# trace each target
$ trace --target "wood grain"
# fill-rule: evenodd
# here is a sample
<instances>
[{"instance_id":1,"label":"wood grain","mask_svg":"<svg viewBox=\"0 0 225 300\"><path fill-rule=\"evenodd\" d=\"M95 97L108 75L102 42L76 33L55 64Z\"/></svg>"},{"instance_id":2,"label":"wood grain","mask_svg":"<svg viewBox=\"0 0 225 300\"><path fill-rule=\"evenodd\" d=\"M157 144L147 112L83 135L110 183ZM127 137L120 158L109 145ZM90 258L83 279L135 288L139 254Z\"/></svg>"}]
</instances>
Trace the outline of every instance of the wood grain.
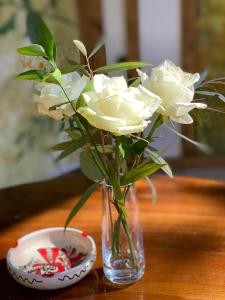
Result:
<instances>
[{"instance_id":1,"label":"wood grain","mask_svg":"<svg viewBox=\"0 0 225 300\"><path fill-rule=\"evenodd\" d=\"M146 272L142 280L137 283L122 289L118 289L105 281L102 273L101 250L101 190L97 191L73 221L71 226L79 228L89 233L95 240L97 244L98 255L94 270L78 284L62 290L52 291L34 291L19 285L10 278L5 268L5 258L8 248L13 245L19 237L33 230L51 226L62 226L70 210L79 197L81 192L90 183L78 173L68 175L51 181L12 188L0 191L1 204L0 213L1 218L0 253L0 277L1 299L106 299L146 299L179 300L184 299L219 300L225 299L225 184L215 181L184 177L179 177L172 180L166 177L154 177L154 182L158 190L159 198L155 205L151 203L148 187L144 181L137 182L137 191L142 223L144 231L146 262Z\"/></svg>"}]
</instances>

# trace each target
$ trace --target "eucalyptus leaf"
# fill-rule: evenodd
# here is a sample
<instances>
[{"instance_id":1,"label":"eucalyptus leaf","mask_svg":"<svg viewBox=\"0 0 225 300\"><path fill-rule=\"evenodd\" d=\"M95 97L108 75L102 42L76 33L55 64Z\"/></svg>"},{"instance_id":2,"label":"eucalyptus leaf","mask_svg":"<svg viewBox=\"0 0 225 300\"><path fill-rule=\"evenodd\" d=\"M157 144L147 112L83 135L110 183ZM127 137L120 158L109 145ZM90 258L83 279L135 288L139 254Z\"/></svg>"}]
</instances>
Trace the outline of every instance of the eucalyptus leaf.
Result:
<instances>
[{"instance_id":1,"label":"eucalyptus leaf","mask_svg":"<svg viewBox=\"0 0 225 300\"><path fill-rule=\"evenodd\" d=\"M30 10L27 17L27 24L26 29L27 27L27 33L32 43L35 44L41 45L44 49L46 53L46 54L50 60L55 60L56 58L56 46L52 34L45 23L42 19L39 14L35 12Z\"/></svg>"},{"instance_id":2,"label":"eucalyptus leaf","mask_svg":"<svg viewBox=\"0 0 225 300\"><path fill-rule=\"evenodd\" d=\"M103 175L102 174L99 170L96 164L91 155L88 151L82 151L80 155L80 167L83 174L88 178L93 181L99 181L104 179ZM96 157L95 159L97 159L99 164L101 165L101 161Z\"/></svg>"},{"instance_id":3,"label":"eucalyptus leaf","mask_svg":"<svg viewBox=\"0 0 225 300\"><path fill-rule=\"evenodd\" d=\"M139 68L146 67L150 66L150 64L143 62L123 62L119 63L111 64L100 67L95 70L96 73L103 73L119 71L124 71Z\"/></svg>"},{"instance_id":4,"label":"eucalyptus leaf","mask_svg":"<svg viewBox=\"0 0 225 300\"><path fill-rule=\"evenodd\" d=\"M56 160L57 161L59 161L63 159L80 148L88 141L88 137L87 135L83 135L80 139L74 140L69 144L68 145L58 157Z\"/></svg>"},{"instance_id":5,"label":"eucalyptus leaf","mask_svg":"<svg viewBox=\"0 0 225 300\"><path fill-rule=\"evenodd\" d=\"M73 41L75 45L82 54L87 57L87 51L85 45L79 40L73 40Z\"/></svg>"},{"instance_id":6,"label":"eucalyptus leaf","mask_svg":"<svg viewBox=\"0 0 225 300\"><path fill-rule=\"evenodd\" d=\"M29 56L42 56L42 57L46 56L46 54L44 49L41 45L35 44L31 44L33 45L30 45L18 48L17 51L19 54Z\"/></svg>"},{"instance_id":7,"label":"eucalyptus leaf","mask_svg":"<svg viewBox=\"0 0 225 300\"><path fill-rule=\"evenodd\" d=\"M152 164L147 164L130 170L128 173L121 177L121 184L124 185L135 182L136 181L140 179L150 175L154 173L158 170L164 166L164 165L156 163L150 163Z\"/></svg>"},{"instance_id":8,"label":"eucalyptus leaf","mask_svg":"<svg viewBox=\"0 0 225 300\"><path fill-rule=\"evenodd\" d=\"M92 194L100 184L100 182L95 182L97 183L92 184L85 192L81 197L79 201L76 204L70 213L66 221L64 228L66 229L66 228L70 222L75 216L78 212L83 206Z\"/></svg>"}]
</instances>

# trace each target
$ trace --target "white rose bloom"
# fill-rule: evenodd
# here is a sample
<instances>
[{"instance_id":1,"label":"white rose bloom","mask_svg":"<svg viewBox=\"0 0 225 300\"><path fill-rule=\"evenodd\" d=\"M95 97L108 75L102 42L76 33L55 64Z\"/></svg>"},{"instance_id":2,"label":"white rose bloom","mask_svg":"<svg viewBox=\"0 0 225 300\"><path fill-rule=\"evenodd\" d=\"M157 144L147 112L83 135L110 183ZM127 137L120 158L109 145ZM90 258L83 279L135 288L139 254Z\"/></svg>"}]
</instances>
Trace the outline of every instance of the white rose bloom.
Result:
<instances>
[{"instance_id":1,"label":"white rose bloom","mask_svg":"<svg viewBox=\"0 0 225 300\"><path fill-rule=\"evenodd\" d=\"M150 77L146 74L138 70L143 86L148 89L153 93L157 95L161 98L162 102L158 110L160 114L168 117L176 122L184 124L188 124L194 122L189 113L192 109L197 108L203 109L207 107L207 105L202 103L195 103L191 102L194 96L194 83L198 81L200 77L198 73L193 74L184 72L178 67L171 62L166 60L163 63L152 70Z\"/></svg>"},{"instance_id":2,"label":"white rose bloom","mask_svg":"<svg viewBox=\"0 0 225 300\"><path fill-rule=\"evenodd\" d=\"M101 74L94 76L93 83L93 90L82 94L87 105L88 106L79 108L78 111L82 116L86 118L91 125L97 128L114 133L116 135L125 135L125 134L141 132L145 129L149 121L147 121L159 107L161 101L159 97L153 94L142 86L136 87L128 87L124 77L115 77L111 78Z\"/></svg>"},{"instance_id":3,"label":"white rose bloom","mask_svg":"<svg viewBox=\"0 0 225 300\"><path fill-rule=\"evenodd\" d=\"M57 120L59 120L66 116L70 117L75 113L70 103L67 103L60 106L53 110L48 110L53 106L63 103L68 102L68 101L60 86L52 83L41 83L36 85L36 89L40 92L40 96L35 96L35 99L38 103L38 107L39 113L49 116ZM78 98L88 82L88 78L85 76L81 76L76 72L66 74L62 75L62 81L61 83L65 90L70 100L74 100Z\"/></svg>"}]
</instances>

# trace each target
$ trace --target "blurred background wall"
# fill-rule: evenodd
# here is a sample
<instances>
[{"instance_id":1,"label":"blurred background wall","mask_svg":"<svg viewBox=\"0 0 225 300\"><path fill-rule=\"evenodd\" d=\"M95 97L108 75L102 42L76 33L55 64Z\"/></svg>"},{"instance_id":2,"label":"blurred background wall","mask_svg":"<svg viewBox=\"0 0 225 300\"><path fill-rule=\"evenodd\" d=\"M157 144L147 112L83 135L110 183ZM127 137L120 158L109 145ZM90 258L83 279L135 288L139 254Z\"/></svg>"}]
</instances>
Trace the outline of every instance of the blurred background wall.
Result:
<instances>
[{"instance_id":1,"label":"blurred background wall","mask_svg":"<svg viewBox=\"0 0 225 300\"><path fill-rule=\"evenodd\" d=\"M0 99L1 103L0 120L0 187L3 187L27 182L46 179L50 177L59 175L73 168L76 163L76 158L70 159L59 164L55 164L53 154L49 150L51 146L55 144L60 137L60 124L49 118L44 117L38 114L36 105L33 100L34 90L34 84L24 81L16 80L14 76L22 70L22 62L16 52L16 48L28 44L29 42L26 36L26 17L29 9L37 11L45 20L53 32L56 38L59 49L59 59L62 63L66 63L66 57L73 57L76 55L72 40L78 37L79 31L76 11L76 2L72 0L61 1L57 0L53 1L49 0L30 1L16 0L2 0L0 3L0 63L1 67L0 78Z\"/></svg>"},{"instance_id":2,"label":"blurred background wall","mask_svg":"<svg viewBox=\"0 0 225 300\"><path fill-rule=\"evenodd\" d=\"M224 77L225 57L225 0L87 0L41 0L37 1L21 0L0 0L0 56L1 70L0 79L0 100L2 104L0 114L0 187L49 178L61 174L77 167L77 155L56 165L54 161L54 157L48 148L64 137L60 133L60 124L50 119L37 114L36 106L33 100L34 87L31 83L18 81L13 79L14 75L20 71L21 63L15 51L17 47L28 43L26 36L26 18L27 10L31 8L40 13L55 35L59 48L59 60L63 63L67 63L66 58L72 58L76 55L72 40L77 37L84 41L89 49L93 47L99 37L104 34L106 47L96 57L93 62L96 66L104 64L105 60L109 63L126 60L134 60L141 59L156 65L166 59L170 59L188 71L199 72L209 68L211 77ZM163 147L173 141L173 146L169 147L165 154L176 169L177 173L222 179L225 180L225 128L224 115L217 112L204 112L200 115L202 120L200 126L178 126L178 130L191 138L204 142L212 146L214 150L210 157L201 153L191 146L164 129L158 133L165 138L160 140L158 146ZM209 106L224 110L224 104L215 99L211 98L207 101Z\"/></svg>"}]
</instances>

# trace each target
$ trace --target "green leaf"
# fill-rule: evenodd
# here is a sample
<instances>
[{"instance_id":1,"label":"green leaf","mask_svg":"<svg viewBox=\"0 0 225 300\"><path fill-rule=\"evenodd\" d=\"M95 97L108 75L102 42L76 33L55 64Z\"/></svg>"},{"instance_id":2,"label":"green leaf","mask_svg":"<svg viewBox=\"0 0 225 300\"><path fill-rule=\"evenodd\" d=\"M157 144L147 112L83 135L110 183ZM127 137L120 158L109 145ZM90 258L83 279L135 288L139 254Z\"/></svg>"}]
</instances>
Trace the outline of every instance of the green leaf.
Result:
<instances>
[{"instance_id":1,"label":"green leaf","mask_svg":"<svg viewBox=\"0 0 225 300\"><path fill-rule=\"evenodd\" d=\"M134 153L132 146L133 146L133 142L132 138L125 136L117 136L116 138L119 149L120 152L123 158L127 157L131 157Z\"/></svg>"},{"instance_id":2,"label":"green leaf","mask_svg":"<svg viewBox=\"0 0 225 300\"><path fill-rule=\"evenodd\" d=\"M124 71L138 68L147 67L151 65L144 62L121 62L123 63L118 63L106 65L98 68L94 71L97 73L103 73L119 71Z\"/></svg>"},{"instance_id":3,"label":"green leaf","mask_svg":"<svg viewBox=\"0 0 225 300\"><path fill-rule=\"evenodd\" d=\"M51 60L55 60L56 58L56 47L54 39L51 32L50 31L45 23L39 15L39 14L33 11L29 11L27 18L27 28L28 32L27 33L32 43L41 45L45 50L46 54Z\"/></svg>"},{"instance_id":4,"label":"green leaf","mask_svg":"<svg viewBox=\"0 0 225 300\"><path fill-rule=\"evenodd\" d=\"M152 181L149 177L145 177L145 179L149 186L151 190L152 196L152 202L155 203L157 199L157 190Z\"/></svg>"},{"instance_id":5,"label":"green leaf","mask_svg":"<svg viewBox=\"0 0 225 300\"><path fill-rule=\"evenodd\" d=\"M76 106L76 110L77 110L81 107L86 107L87 105L82 94L91 90L93 86L93 82L94 81L90 80L81 93L77 101Z\"/></svg>"},{"instance_id":6,"label":"green leaf","mask_svg":"<svg viewBox=\"0 0 225 300\"><path fill-rule=\"evenodd\" d=\"M33 56L42 56L42 57L46 56L46 54L44 49L41 45L35 44L31 44L33 45L30 45L18 48L17 51L18 53L22 55Z\"/></svg>"},{"instance_id":7,"label":"green leaf","mask_svg":"<svg viewBox=\"0 0 225 300\"><path fill-rule=\"evenodd\" d=\"M49 73L45 71L39 70L31 70L24 72L17 75L16 78L23 79L38 80L42 80L48 77L49 75Z\"/></svg>"},{"instance_id":8,"label":"green leaf","mask_svg":"<svg viewBox=\"0 0 225 300\"><path fill-rule=\"evenodd\" d=\"M55 151L59 151L64 150L69 146L74 143L72 142L74 141L65 141L67 142L63 142L55 145L51 147L51 150Z\"/></svg>"},{"instance_id":9,"label":"green leaf","mask_svg":"<svg viewBox=\"0 0 225 300\"><path fill-rule=\"evenodd\" d=\"M64 150L58 157L56 160L57 161L59 161L63 159L80 148L88 141L88 137L87 135L83 135L80 139L76 140L73 140L72 143L68 144L68 145Z\"/></svg>"},{"instance_id":10,"label":"green leaf","mask_svg":"<svg viewBox=\"0 0 225 300\"><path fill-rule=\"evenodd\" d=\"M225 96L217 92L205 91L196 91L195 93L197 94L209 96L215 96L217 97L224 102L225 102Z\"/></svg>"},{"instance_id":11,"label":"green leaf","mask_svg":"<svg viewBox=\"0 0 225 300\"><path fill-rule=\"evenodd\" d=\"M75 127L71 127L73 128L66 129L65 131L70 137L71 138L74 140L76 140L80 138L82 133L80 129Z\"/></svg>"},{"instance_id":12,"label":"green leaf","mask_svg":"<svg viewBox=\"0 0 225 300\"><path fill-rule=\"evenodd\" d=\"M145 151L151 158L154 162L159 164L164 165L160 168L170 177L173 178L173 174L171 169L167 162L155 151L151 150L147 148L146 147Z\"/></svg>"},{"instance_id":13,"label":"green leaf","mask_svg":"<svg viewBox=\"0 0 225 300\"><path fill-rule=\"evenodd\" d=\"M104 37L100 37L100 38L97 42L95 46L88 57L89 58L90 58L96 54L104 45Z\"/></svg>"},{"instance_id":14,"label":"green leaf","mask_svg":"<svg viewBox=\"0 0 225 300\"><path fill-rule=\"evenodd\" d=\"M93 181L102 181L104 178L102 174L98 168L90 153L87 151L82 151L80 155L80 167L83 174L88 178ZM95 155L95 159L99 161L97 162L101 165L102 165L100 160Z\"/></svg>"},{"instance_id":15,"label":"green leaf","mask_svg":"<svg viewBox=\"0 0 225 300\"><path fill-rule=\"evenodd\" d=\"M83 206L92 194L100 184L100 182L97 182L95 183L89 187L81 197L79 201L76 204L70 213L66 221L64 228L66 229L66 228L70 222L74 217L77 213Z\"/></svg>"},{"instance_id":16,"label":"green leaf","mask_svg":"<svg viewBox=\"0 0 225 300\"><path fill-rule=\"evenodd\" d=\"M154 120L152 122L152 126L148 135L145 139L149 141L150 141L153 135L157 129L159 127L160 127L163 122L163 116L159 115L160 114L156 114Z\"/></svg>"},{"instance_id":17,"label":"green leaf","mask_svg":"<svg viewBox=\"0 0 225 300\"><path fill-rule=\"evenodd\" d=\"M75 45L82 54L87 57L87 51L85 45L79 40L73 40L73 41Z\"/></svg>"},{"instance_id":18,"label":"green leaf","mask_svg":"<svg viewBox=\"0 0 225 300\"><path fill-rule=\"evenodd\" d=\"M83 94L81 94L78 99L76 103L76 110L77 110L81 107L86 107L87 105L85 101L83 96L81 95Z\"/></svg>"},{"instance_id":19,"label":"green leaf","mask_svg":"<svg viewBox=\"0 0 225 300\"><path fill-rule=\"evenodd\" d=\"M152 164L147 164L136 168L131 170L125 175L121 177L121 184L124 185L134 182L142 178L150 175L154 173L158 170L164 166L162 164L154 163L150 163Z\"/></svg>"}]
</instances>

